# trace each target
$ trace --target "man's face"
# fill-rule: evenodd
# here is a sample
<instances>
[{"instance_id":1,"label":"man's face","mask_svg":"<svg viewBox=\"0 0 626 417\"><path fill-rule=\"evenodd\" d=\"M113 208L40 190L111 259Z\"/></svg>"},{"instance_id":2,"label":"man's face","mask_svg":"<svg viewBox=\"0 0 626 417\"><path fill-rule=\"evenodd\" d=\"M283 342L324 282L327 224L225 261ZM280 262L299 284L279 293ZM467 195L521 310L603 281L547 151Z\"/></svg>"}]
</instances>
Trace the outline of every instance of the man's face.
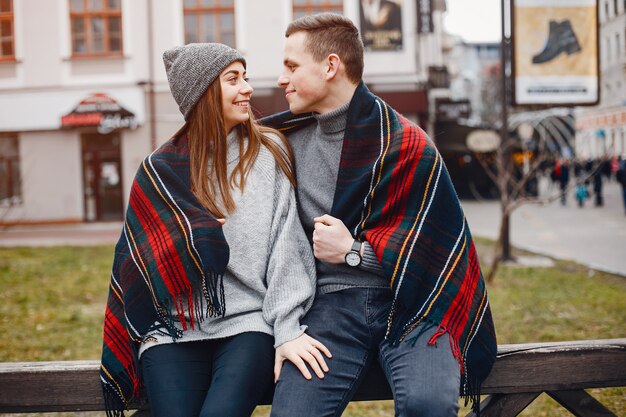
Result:
<instances>
[{"instance_id":1,"label":"man's face","mask_svg":"<svg viewBox=\"0 0 626 417\"><path fill-rule=\"evenodd\" d=\"M306 32L297 32L292 34L287 38L284 52L283 71L278 80L278 85L285 89L285 96L292 113L297 114L312 112L320 113L322 108L322 102L326 96L327 92L326 74L327 68L324 61L316 63L311 54L305 51Z\"/></svg>"}]
</instances>

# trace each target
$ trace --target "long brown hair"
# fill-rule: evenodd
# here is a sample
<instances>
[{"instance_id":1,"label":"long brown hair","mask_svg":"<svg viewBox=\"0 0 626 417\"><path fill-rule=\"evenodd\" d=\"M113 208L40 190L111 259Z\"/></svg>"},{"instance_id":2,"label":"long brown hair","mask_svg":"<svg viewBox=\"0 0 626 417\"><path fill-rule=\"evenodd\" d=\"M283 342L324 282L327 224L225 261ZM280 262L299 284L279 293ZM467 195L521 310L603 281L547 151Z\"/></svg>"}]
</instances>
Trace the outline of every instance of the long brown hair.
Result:
<instances>
[{"instance_id":1,"label":"long brown hair","mask_svg":"<svg viewBox=\"0 0 626 417\"><path fill-rule=\"evenodd\" d=\"M321 13L313 15L304 16L292 22L287 29L285 35L287 37L294 33L302 31L306 32L305 49L318 63L333 53L337 54L345 66L347 78L354 83L361 82L364 66L364 46L357 29L351 20L344 16L334 13Z\"/></svg>"},{"instance_id":2,"label":"long brown hair","mask_svg":"<svg viewBox=\"0 0 626 417\"><path fill-rule=\"evenodd\" d=\"M245 187L246 178L258 155L261 144L271 152L280 168L294 187L296 182L293 167L293 153L284 136L274 129L258 125L251 111L248 120L235 127L239 138L239 161L229 177L227 170L227 134L223 116L221 86L219 78L212 83L193 109L187 122L174 136L186 134L188 139L190 158L190 175L191 191L215 218L222 218L234 211L235 205L231 191L235 187L243 191ZM269 138L267 134L273 134L279 137L282 145ZM247 148L243 142L246 135L248 139Z\"/></svg>"}]
</instances>

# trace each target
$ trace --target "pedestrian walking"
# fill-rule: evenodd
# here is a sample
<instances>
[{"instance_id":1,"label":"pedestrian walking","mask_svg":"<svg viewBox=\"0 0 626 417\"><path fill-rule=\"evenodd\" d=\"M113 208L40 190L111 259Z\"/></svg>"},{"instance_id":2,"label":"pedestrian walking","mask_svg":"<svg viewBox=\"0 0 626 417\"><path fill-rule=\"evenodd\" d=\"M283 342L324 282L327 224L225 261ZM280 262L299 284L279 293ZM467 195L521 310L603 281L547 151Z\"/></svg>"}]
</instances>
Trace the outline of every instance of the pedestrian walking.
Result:
<instances>
[{"instance_id":1,"label":"pedestrian walking","mask_svg":"<svg viewBox=\"0 0 626 417\"><path fill-rule=\"evenodd\" d=\"M595 170L592 178L593 182L593 188L595 200L595 206L600 207L604 205L603 192L603 175L605 175L605 171L604 169L605 163L602 161L599 166Z\"/></svg>"},{"instance_id":2,"label":"pedestrian walking","mask_svg":"<svg viewBox=\"0 0 626 417\"><path fill-rule=\"evenodd\" d=\"M570 166L569 161L565 160L563 161L557 160L555 163L555 175L559 184L561 204L565 206L567 202L567 187L569 183L570 177Z\"/></svg>"},{"instance_id":3,"label":"pedestrian walking","mask_svg":"<svg viewBox=\"0 0 626 417\"><path fill-rule=\"evenodd\" d=\"M626 215L626 160L622 160L621 157L619 161L620 167L616 173L616 178L618 182L621 186L625 213Z\"/></svg>"},{"instance_id":4,"label":"pedestrian walking","mask_svg":"<svg viewBox=\"0 0 626 417\"><path fill-rule=\"evenodd\" d=\"M581 180L580 179L576 187L575 192L576 199L580 208L584 207L584 204L589 195L585 182Z\"/></svg>"}]
</instances>

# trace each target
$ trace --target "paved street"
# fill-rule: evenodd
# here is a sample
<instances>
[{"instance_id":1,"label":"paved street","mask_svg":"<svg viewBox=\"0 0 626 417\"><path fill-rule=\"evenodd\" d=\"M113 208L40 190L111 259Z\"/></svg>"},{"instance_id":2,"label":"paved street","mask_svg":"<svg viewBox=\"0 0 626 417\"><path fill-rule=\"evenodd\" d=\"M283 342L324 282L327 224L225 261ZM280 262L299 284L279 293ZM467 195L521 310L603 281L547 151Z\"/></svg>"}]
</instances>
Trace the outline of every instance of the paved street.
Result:
<instances>
[{"instance_id":1,"label":"paved street","mask_svg":"<svg viewBox=\"0 0 626 417\"><path fill-rule=\"evenodd\" d=\"M605 206L600 208L593 207L593 200L588 200L585 208L579 209L570 195L567 206L563 207L558 201L545 206L529 205L523 206L513 213L511 228L511 241L514 246L560 259L571 259L598 269L626 276L626 218L618 184L613 182L604 186ZM0 246L48 246L65 244L80 245L115 243L121 230L121 222L106 223L13 228L0 232ZM497 201L476 201L464 200L462 203L473 235L496 239L499 222L499 206Z\"/></svg>"}]
</instances>

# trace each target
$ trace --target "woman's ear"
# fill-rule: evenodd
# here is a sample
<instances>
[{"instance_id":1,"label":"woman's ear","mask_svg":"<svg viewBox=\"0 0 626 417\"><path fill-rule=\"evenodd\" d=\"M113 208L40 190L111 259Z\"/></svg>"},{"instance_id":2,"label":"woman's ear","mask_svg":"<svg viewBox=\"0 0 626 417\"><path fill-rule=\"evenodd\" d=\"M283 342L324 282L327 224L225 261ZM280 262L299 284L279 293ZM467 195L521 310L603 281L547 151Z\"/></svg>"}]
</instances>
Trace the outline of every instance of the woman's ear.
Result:
<instances>
[{"instance_id":1,"label":"woman's ear","mask_svg":"<svg viewBox=\"0 0 626 417\"><path fill-rule=\"evenodd\" d=\"M327 58L327 62L326 79L329 80L333 79L337 74L338 74L341 63L339 56L333 53L334 54L330 54Z\"/></svg>"}]
</instances>

